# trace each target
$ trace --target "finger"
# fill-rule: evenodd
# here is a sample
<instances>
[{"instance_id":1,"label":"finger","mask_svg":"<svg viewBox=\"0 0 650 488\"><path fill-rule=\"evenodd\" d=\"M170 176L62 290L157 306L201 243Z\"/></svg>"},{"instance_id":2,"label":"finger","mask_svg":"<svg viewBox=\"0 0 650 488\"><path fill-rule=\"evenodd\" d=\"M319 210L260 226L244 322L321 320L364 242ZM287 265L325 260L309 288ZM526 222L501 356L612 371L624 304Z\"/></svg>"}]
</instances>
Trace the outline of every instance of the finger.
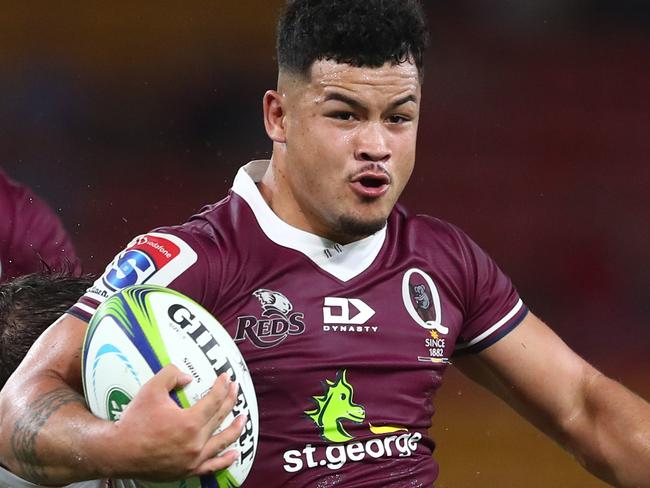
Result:
<instances>
[{"instance_id":1,"label":"finger","mask_svg":"<svg viewBox=\"0 0 650 488\"><path fill-rule=\"evenodd\" d=\"M237 397L239 390L239 386L235 383L231 383L228 388L227 395L222 402L216 411L217 412L212 412L212 417L206 422L205 429L209 435L212 435L215 430L220 427L225 418L227 417L234 407L237 401Z\"/></svg>"},{"instance_id":2,"label":"finger","mask_svg":"<svg viewBox=\"0 0 650 488\"><path fill-rule=\"evenodd\" d=\"M204 446L199 457L200 462L201 464L212 458L220 456L226 448L238 440L244 428L247 419L245 415L240 415L234 419L228 427L218 434L210 437Z\"/></svg>"},{"instance_id":3,"label":"finger","mask_svg":"<svg viewBox=\"0 0 650 488\"><path fill-rule=\"evenodd\" d=\"M189 410L198 411L202 416L206 422L213 417L223 403L227 398L230 392L231 382L230 377L224 373L217 378L208 392L197 402Z\"/></svg>"},{"instance_id":4,"label":"finger","mask_svg":"<svg viewBox=\"0 0 650 488\"><path fill-rule=\"evenodd\" d=\"M210 458L205 461L191 473L191 476L200 476L209 475L227 468L233 464L239 457L239 452L236 450L229 450L221 454Z\"/></svg>"},{"instance_id":5,"label":"finger","mask_svg":"<svg viewBox=\"0 0 650 488\"><path fill-rule=\"evenodd\" d=\"M176 388L184 386L189 383L193 378L189 375L184 373L173 364L168 364L155 374L153 378L148 383L155 387L164 388L166 392L168 392Z\"/></svg>"}]
</instances>

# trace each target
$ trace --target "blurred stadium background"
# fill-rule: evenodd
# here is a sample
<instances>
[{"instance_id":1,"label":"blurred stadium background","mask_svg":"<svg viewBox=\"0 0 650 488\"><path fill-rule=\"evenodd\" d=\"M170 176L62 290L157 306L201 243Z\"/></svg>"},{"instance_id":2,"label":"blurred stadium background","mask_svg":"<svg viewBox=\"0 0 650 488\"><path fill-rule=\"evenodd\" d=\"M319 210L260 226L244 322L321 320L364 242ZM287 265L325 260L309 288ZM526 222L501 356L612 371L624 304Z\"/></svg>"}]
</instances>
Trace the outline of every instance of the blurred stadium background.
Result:
<instances>
[{"instance_id":1,"label":"blurred stadium background","mask_svg":"<svg viewBox=\"0 0 650 488\"><path fill-rule=\"evenodd\" d=\"M426 1L433 34L426 75L417 167L403 200L413 211L430 213L460 225L492 254L517 285L526 302L575 349L607 373L650 399L650 163L650 3L642 0L528 0L495 2L486 0ZM270 155L261 117L261 96L275 82L274 23L281 0L153 2L6 1L0 7L0 164L12 177L30 185L58 211L73 237L87 272L99 272L131 237L155 226L180 222L204 204L222 198L242 162ZM434 429L442 471L438 487L601 487L551 442L450 368L446 383L438 397ZM552 382L553 358L548 358L548 374Z\"/></svg>"}]
</instances>

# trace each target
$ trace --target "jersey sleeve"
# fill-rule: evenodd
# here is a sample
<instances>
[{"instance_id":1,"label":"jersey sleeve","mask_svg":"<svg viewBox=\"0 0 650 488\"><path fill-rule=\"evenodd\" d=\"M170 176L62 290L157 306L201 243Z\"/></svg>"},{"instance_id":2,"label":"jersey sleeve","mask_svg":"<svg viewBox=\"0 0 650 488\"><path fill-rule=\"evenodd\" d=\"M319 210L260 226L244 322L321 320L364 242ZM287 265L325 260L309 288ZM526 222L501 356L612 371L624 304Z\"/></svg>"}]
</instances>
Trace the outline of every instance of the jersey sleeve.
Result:
<instances>
[{"instance_id":1,"label":"jersey sleeve","mask_svg":"<svg viewBox=\"0 0 650 488\"><path fill-rule=\"evenodd\" d=\"M101 303L123 288L136 285L149 284L171 288L201 303L204 298L209 272L209 260L197 239L190 234L178 228L161 228L133 239L113 260L106 268L104 272L78 301L67 313L88 322Z\"/></svg>"},{"instance_id":2,"label":"jersey sleeve","mask_svg":"<svg viewBox=\"0 0 650 488\"><path fill-rule=\"evenodd\" d=\"M459 239L464 261L466 285L465 312L465 318L463 327L458 337L455 352L457 354L480 351L495 343L518 325L526 315L528 311L508 276L503 273L489 255L460 230L455 229Z\"/></svg>"},{"instance_id":3,"label":"jersey sleeve","mask_svg":"<svg viewBox=\"0 0 650 488\"><path fill-rule=\"evenodd\" d=\"M0 279L4 281L25 274L42 271L44 267L54 271L65 271L78 275L82 269L70 239L60 219L46 203L25 186L14 182L0 172L2 194L0 205L4 222L1 228L0 243L1 260Z\"/></svg>"}]
</instances>

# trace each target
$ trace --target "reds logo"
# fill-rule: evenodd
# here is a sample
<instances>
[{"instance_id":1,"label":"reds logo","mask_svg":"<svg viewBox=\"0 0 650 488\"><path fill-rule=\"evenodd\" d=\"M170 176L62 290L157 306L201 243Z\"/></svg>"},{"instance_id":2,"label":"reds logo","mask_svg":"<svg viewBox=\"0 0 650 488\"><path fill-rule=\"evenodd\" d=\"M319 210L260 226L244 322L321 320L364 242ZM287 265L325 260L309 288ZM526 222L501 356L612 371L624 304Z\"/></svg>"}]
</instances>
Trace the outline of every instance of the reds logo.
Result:
<instances>
[{"instance_id":1,"label":"reds logo","mask_svg":"<svg viewBox=\"0 0 650 488\"><path fill-rule=\"evenodd\" d=\"M280 293L264 289L259 289L252 294L257 297L260 302L263 309L263 313L267 313L276 312L285 316L294 308L290 302L285 296Z\"/></svg>"},{"instance_id":2,"label":"reds logo","mask_svg":"<svg viewBox=\"0 0 650 488\"><path fill-rule=\"evenodd\" d=\"M281 293L265 289L259 289L252 293L259 301L262 309L261 318L253 316L244 316L238 317L237 331L235 337L235 342L240 342L247 338L258 348L268 348L278 345L290 335L300 335L305 331L304 314L300 312L292 312L293 306L289 300Z\"/></svg>"}]
</instances>

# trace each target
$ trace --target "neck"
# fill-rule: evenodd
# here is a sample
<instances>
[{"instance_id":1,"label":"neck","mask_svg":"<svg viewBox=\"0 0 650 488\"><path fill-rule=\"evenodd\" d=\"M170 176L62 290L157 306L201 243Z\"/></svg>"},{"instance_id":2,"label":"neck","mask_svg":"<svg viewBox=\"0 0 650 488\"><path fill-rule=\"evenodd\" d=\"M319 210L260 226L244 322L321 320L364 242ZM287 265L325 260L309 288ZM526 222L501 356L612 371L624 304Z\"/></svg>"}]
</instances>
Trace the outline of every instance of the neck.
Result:
<instances>
[{"instance_id":1,"label":"neck","mask_svg":"<svg viewBox=\"0 0 650 488\"><path fill-rule=\"evenodd\" d=\"M287 182L284 172L285 165L279 159L274 151L269 165L258 186L259 191L269 207L282 220L293 227L343 245L366 238L370 234L362 235L350 235L342 233L331 227L317 226L317 219L312 217L302 208L294 197L290 186Z\"/></svg>"},{"instance_id":2,"label":"neck","mask_svg":"<svg viewBox=\"0 0 650 488\"><path fill-rule=\"evenodd\" d=\"M277 182L277 177L275 173L275 169L276 165L274 156L272 155L270 162L261 180L257 184L260 193L267 204L278 216L280 216L275 207L276 200L275 195L279 194L279 190Z\"/></svg>"},{"instance_id":3,"label":"neck","mask_svg":"<svg viewBox=\"0 0 650 488\"><path fill-rule=\"evenodd\" d=\"M301 230L330 239L332 238L325 231L328 229L320 229L316 226L314 221L300 206L297 199L294 197L292 188L285 173L286 169L286 165L274 152L269 165L264 175L258 185L261 195L272 210L278 217L288 224Z\"/></svg>"}]
</instances>

